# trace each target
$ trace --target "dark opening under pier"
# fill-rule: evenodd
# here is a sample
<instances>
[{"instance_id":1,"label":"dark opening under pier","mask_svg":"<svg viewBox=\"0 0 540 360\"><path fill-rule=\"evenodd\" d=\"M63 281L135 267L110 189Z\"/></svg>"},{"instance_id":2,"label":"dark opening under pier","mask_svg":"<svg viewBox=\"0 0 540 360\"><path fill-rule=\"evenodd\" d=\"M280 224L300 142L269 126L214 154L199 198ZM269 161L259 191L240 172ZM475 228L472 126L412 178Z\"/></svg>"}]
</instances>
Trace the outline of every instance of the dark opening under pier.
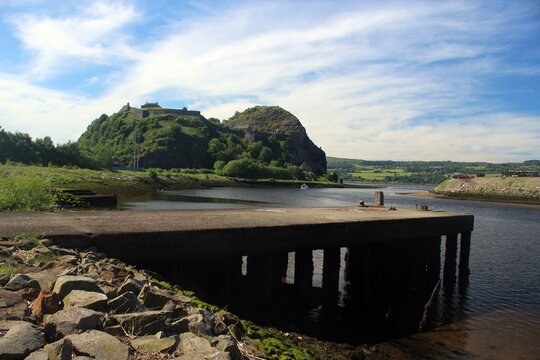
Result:
<instances>
[{"instance_id":1,"label":"dark opening under pier","mask_svg":"<svg viewBox=\"0 0 540 360\"><path fill-rule=\"evenodd\" d=\"M23 233L44 235L62 246L82 248L93 246L111 257L116 257L133 264L155 270L213 302L239 312L258 309L258 317L289 314L297 319L309 319L315 308L318 318L335 319L360 319L373 330L399 327L404 320L417 327L422 318L426 304L440 282L448 288L454 286L457 279L466 284L469 272L469 252L474 220L473 215L411 209L392 210L382 207L343 207L339 208L302 208L166 211L94 211L47 213L3 213L0 219L0 238Z\"/></svg>"}]
</instances>

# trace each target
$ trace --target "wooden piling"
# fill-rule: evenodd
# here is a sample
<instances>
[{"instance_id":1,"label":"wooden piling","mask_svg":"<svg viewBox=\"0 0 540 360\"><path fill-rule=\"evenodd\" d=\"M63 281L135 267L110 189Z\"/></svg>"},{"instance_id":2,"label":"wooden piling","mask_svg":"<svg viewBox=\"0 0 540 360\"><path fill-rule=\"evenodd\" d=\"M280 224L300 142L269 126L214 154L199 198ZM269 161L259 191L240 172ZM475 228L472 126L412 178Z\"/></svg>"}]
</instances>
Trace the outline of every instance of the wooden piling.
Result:
<instances>
[{"instance_id":1,"label":"wooden piling","mask_svg":"<svg viewBox=\"0 0 540 360\"><path fill-rule=\"evenodd\" d=\"M328 248L324 249L323 262L323 268L322 285L324 293L324 308L334 313L337 309L337 304L339 292L339 281L341 258L340 249L338 246L333 248Z\"/></svg>"},{"instance_id":2,"label":"wooden piling","mask_svg":"<svg viewBox=\"0 0 540 360\"><path fill-rule=\"evenodd\" d=\"M304 299L308 297L310 290L312 286L313 272L314 268L313 263L312 250L297 250L295 253L295 263L294 284L297 293L300 298Z\"/></svg>"},{"instance_id":3,"label":"wooden piling","mask_svg":"<svg viewBox=\"0 0 540 360\"><path fill-rule=\"evenodd\" d=\"M456 275L456 266L457 246L457 242L458 234L453 233L453 234L446 234L445 249L444 276L444 284L447 286L453 285L455 283Z\"/></svg>"},{"instance_id":4,"label":"wooden piling","mask_svg":"<svg viewBox=\"0 0 540 360\"><path fill-rule=\"evenodd\" d=\"M470 246L471 242L471 232L465 232L461 233L460 240L460 248L459 271L459 275L461 279L468 276L470 272L469 267Z\"/></svg>"}]
</instances>

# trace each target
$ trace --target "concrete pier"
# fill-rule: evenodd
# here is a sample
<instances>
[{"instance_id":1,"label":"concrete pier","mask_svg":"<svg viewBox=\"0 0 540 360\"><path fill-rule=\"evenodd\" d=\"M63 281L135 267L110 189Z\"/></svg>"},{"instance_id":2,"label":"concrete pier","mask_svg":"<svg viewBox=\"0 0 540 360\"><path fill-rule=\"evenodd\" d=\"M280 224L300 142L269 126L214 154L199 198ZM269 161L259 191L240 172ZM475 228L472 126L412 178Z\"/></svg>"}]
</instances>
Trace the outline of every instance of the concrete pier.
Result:
<instances>
[{"instance_id":1,"label":"concrete pier","mask_svg":"<svg viewBox=\"0 0 540 360\"><path fill-rule=\"evenodd\" d=\"M469 273L469 255L474 219L473 215L408 209L389 210L383 207L341 207L337 208L299 208L185 211L91 211L48 213L2 213L0 220L0 239L20 234L39 234L62 246L82 248L93 246L110 256L144 267L167 270L186 288L211 293L224 305L233 304L241 293L246 302L272 307L285 295L298 304L318 302L325 313L332 314L336 311L340 288L340 274L345 273L347 300L355 314L360 314L367 303L372 306L371 316L389 322L401 316L423 311L426 296L432 292L435 284L439 281L441 269L441 236L445 243L444 266L444 283L451 287L456 280L457 244L460 237L459 277L466 279ZM312 250L323 250L322 273L322 289L313 286L314 263ZM289 252L295 252L294 273L294 285L285 284ZM405 302L401 299L415 299L423 305L414 307L415 311L404 310ZM247 273L242 275L242 256L247 256ZM341 248L346 248L345 267L341 266Z\"/></svg>"}]
</instances>

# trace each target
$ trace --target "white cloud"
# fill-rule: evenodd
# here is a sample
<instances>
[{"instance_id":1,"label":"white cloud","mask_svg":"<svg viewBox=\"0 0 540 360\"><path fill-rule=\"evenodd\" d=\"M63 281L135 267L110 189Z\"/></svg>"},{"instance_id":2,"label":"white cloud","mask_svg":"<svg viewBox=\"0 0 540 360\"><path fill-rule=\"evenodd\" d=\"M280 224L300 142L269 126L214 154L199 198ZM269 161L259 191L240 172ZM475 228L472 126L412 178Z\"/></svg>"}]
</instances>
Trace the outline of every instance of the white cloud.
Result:
<instances>
[{"instance_id":1,"label":"white cloud","mask_svg":"<svg viewBox=\"0 0 540 360\"><path fill-rule=\"evenodd\" d=\"M135 55L133 50L126 46L124 36L119 30L137 18L137 14L134 8L120 3L108 3L101 1L89 3L79 15L62 17L53 17L31 13L12 17L11 21L17 29L17 35L21 40L25 49L35 52L37 56L30 66L32 76L46 77L55 72L74 66L80 66L79 61L102 63L106 61L133 58ZM76 62L68 61L75 58Z\"/></svg>"},{"instance_id":2,"label":"white cloud","mask_svg":"<svg viewBox=\"0 0 540 360\"><path fill-rule=\"evenodd\" d=\"M199 8L204 14L167 23L149 38L139 37L137 47L131 45L125 27L139 19L139 12L132 6L101 1L64 19L29 15L16 27L26 48L36 53L34 75L50 76L52 70L61 71L67 58L81 63L117 63L130 59L121 72L87 75L88 85L108 79L104 93L91 100L39 87L27 80L29 75L14 79L0 79L16 90L10 95L0 87L0 110L4 111L12 128L62 140L75 139L89 122L103 112L112 113L128 100L133 104L166 98L186 101L190 107L201 109L207 117L229 118L235 111L259 104L279 105L298 116L315 142L330 155L375 159L438 159L506 161L523 159L524 153L539 156L540 116L514 114L482 102L483 82L489 75L524 73L538 77L539 67L511 67L497 57L506 50L505 29L511 29L514 39L522 26L513 12L503 13L487 8L484 3L456 2L447 3L415 2L406 4L399 2L368 6L352 2L337 7L330 3L319 2L311 4L268 3L230 8ZM35 121L47 122L47 115L58 131L56 136ZM38 115L20 115L20 107ZM62 119L73 119L64 125Z\"/></svg>"},{"instance_id":3,"label":"white cloud","mask_svg":"<svg viewBox=\"0 0 540 360\"><path fill-rule=\"evenodd\" d=\"M85 131L91 120L95 119L102 113L115 111L121 107L117 99L105 98L90 100L79 96L71 95L65 92L55 91L33 85L21 78L7 75L0 73L0 110L2 114L0 126L9 131L28 133L33 137L39 137L50 136L55 142L62 143L72 140L76 140L81 133Z\"/></svg>"}]
</instances>

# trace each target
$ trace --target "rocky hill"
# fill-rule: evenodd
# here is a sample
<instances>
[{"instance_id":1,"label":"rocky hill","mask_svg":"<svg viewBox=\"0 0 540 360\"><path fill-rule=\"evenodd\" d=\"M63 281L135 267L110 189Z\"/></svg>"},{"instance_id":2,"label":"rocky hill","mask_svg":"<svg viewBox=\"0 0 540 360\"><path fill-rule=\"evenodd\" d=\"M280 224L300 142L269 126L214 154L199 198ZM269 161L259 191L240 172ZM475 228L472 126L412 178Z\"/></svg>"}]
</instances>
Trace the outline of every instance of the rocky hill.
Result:
<instances>
[{"instance_id":1,"label":"rocky hill","mask_svg":"<svg viewBox=\"0 0 540 360\"><path fill-rule=\"evenodd\" d=\"M230 162L249 159L259 165L286 168L293 165L306 172L311 172L320 175L326 172L326 154L310 140L305 129L294 115L278 107L258 106L237 114L228 120L207 119L195 111L155 108L142 110L130 107L129 104L111 116L103 115L92 122L78 140L79 147L84 154L108 165L131 166L135 163L144 168L212 168L219 161L219 170Z\"/></svg>"},{"instance_id":2,"label":"rocky hill","mask_svg":"<svg viewBox=\"0 0 540 360\"><path fill-rule=\"evenodd\" d=\"M319 174L326 172L327 167L326 154L321 148L316 146L308 136L306 130L295 116L289 112L277 106L257 106L248 109L241 113L238 113L228 120L224 122L224 126L232 129L241 130L250 141L255 141L261 139L267 139L272 136L279 141L286 141L287 148L291 154L293 164L302 165L307 169L311 170Z\"/></svg>"}]
</instances>

